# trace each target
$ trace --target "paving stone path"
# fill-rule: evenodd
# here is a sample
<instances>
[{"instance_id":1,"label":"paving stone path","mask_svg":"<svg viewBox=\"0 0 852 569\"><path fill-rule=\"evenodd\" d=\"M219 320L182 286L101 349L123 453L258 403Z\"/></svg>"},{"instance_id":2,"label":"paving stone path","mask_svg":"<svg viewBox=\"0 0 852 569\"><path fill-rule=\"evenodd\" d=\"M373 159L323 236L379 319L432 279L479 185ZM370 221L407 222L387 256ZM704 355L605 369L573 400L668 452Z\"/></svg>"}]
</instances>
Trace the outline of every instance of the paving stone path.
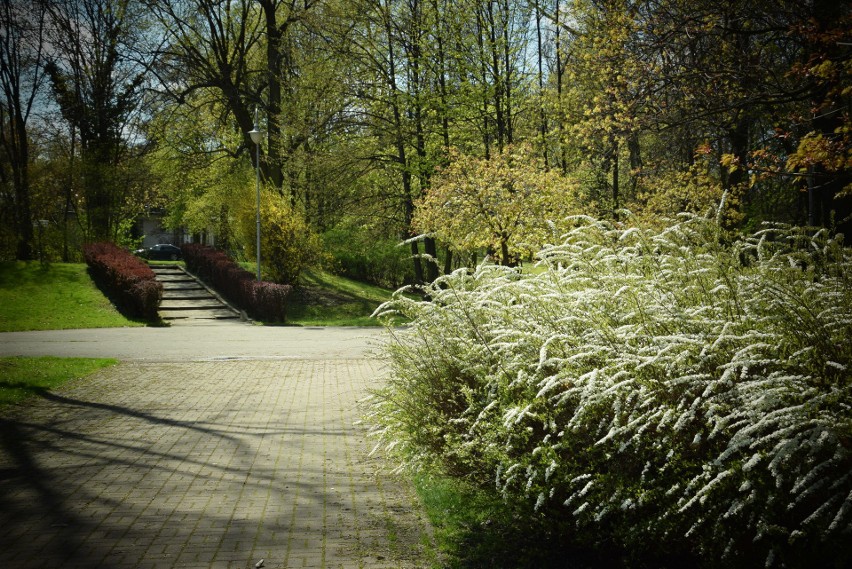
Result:
<instances>
[{"instance_id":1,"label":"paving stone path","mask_svg":"<svg viewBox=\"0 0 852 569\"><path fill-rule=\"evenodd\" d=\"M0 568L99 568L254 567L263 559L263 568L386 568L430 566L432 534L407 480L390 475L379 459L368 456L372 443L358 424L358 402L376 382L379 363L366 358L283 357L184 361L127 361L44 395L33 403L0 411ZM226 326L229 336L239 328Z\"/></svg>"}]
</instances>

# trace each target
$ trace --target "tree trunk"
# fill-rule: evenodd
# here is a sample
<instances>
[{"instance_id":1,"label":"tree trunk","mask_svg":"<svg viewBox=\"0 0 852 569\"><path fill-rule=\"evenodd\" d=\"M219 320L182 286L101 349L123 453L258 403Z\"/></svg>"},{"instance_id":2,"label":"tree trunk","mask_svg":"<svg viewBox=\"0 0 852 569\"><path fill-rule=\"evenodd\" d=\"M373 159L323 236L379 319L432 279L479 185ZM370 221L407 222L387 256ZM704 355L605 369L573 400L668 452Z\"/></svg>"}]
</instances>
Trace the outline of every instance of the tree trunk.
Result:
<instances>
[{"instance_id":1,"label":"tree trunk","mask_svg":"<svg viewBox=\"0 0 852 569\"><path fill-rule=\"evenodd\" d=\"M404 138L402 115L399 99L399 91L396 79L396 53L394 47L390 10L386 9L384 16L384 25L388 40L388 71L389 85L391 92L391 104L395 130L394 136L397 155L396 160L402 171L403 203L405 214L405 227L410 229L414 211L413 188ZM415 274L415 284L420 286L424 281L418 241L412 240L410 245Z\"/></svg>"},{"instance_id":2,"label":"tree trunk","mask_svg":"<svg viewBox=\"0 0 852 569\"><path fill-rule=\"evenodd\" d=\"M449 153L450 145L447 88L446 77L446 56L444 48L444 42L443 31L441 24L439 5L437 0L433 0L432 5L435 18L435 23L438 63L438 76L439 84L440 106L441 129L443 141L444 151Z\"/></svg>"},{"instance_id":3,"label":"tree trunk","mask_svg":"<svg viewBox=\"0 0 852 569\"><path fill-rule=\"evenodd\" d=\"M89 242L107 241L111 240L111 199L109 190L110 184L110 178L105 171L109 164L109 150L106 143L96 142L90 142L83 151L83 184L86 202L86 209L88 236Z\"/></svg>"},{"instance_id":4,"label":"tree trunk","mask_svg":"<svg viewBox=\"0 0 852 569\"><path fill-rule=\"evenodd\" d=\"M504 148L506 132L506 127L502 100L504 88L500 67L500 52L497 40L497 33L492 1L488 1L487 6L488 24L489 28L488 32L489 46L491 53L493 99L495 108L495 118L497 133L497 139L498 151L502 152Z\"/></svg>"},{"instance_id":5,"label":"tree trunk","mask_svg":"<svg viewBox=\"0 0 852 569\"><path fill-rule=\"evenodd\" d=\"M547 138L548 123L545 108L544 70L543 67L543 46L541 24L542 17L539 0L536 0L535 4L537 61L538 74L537 76L539 92L539 130L541 138L541 143L545 169L549 169Z\"/></svg>"},{"instance_id":6,"label":"tree trunk","mask_svg":"<svg viewBox=\"0 0 852 569\"><path fill-rule=\"evenodd\" d=\"M500 238L501 256L501 264L505 266L511 266L510 252L508 246L508 239L502 234Z\"/></svg>"},{"instance_id":7,"label":"tree trunk","mask_svg":"<svg viewBox=\"0 0 852 569\"><path fill-rule=\"evenodd\" d=\"M559 159L563 175L567 175L568 171L567 158L567 150L564 142L565 136L565 121L562 114L564 72L562 60L560 14L561 16L560 3L561 2L557 1L555 12L555 51L557 102L557 107L559 110Z\"/></svg>"},{"instance_id":8,"label":"tree trunk","mask_svg":"<svg viewBox=\"0 0 852 569\"><path fill-rule=\"evenodd\" d=\"M443 272L445 274L449 274L452 272L453 252L448 246L445 250L445 256Z\"/></svg>"},{"instance_id":9,"label":"tree trunk","mask_svg":"<svg viewBox=\"0 0 852 569\"><path fill-rule=\"evenodd\" d=\"M852 181L852 170L846 165L833 172L828 172L823 164L815 164L809 169L808 180L808 217L810 224L815 226L832 227L838 231L848 235L852 228L852 196L837 197ZM833 89L839 91L839 84L821 84L811 96L811 108L817 111L811 122L811 131L818 133L839 133L844 128L848 128L847 113L839 112L843 107L845 100L841 97L830 97L829 92ZM818 27L819 36L827 37L843 18L844 11L848 11L848 3L831 0L815 0L811 5L811 19ZM849 47L841 42L832 41L827 45L809 45L809 55L813 58L827 61L834 60L839 61L843 59L843 53L848 53Z\"/></svg>"},{"instance_id":10,"label":"tree trunk","mask_svg":"<svg viewBox=\"0 0 852 569\"><path fill-rule=\"evenodd\" d=\"M639 181L641 177L641 171L643 164L641 154L641 149L638 134L634 132L628 138L629 163L630 171L630 187L631 197L635 199Z\"/></svg>"},{"instance_id":11,"label":"tree trunk","mask_svg":"<svg viewBox=\"0 0 852 569\"><path fill-rule=\"evenodd\" d=\"M620 197L619 192L620 191L619 184L619 144L617 140L614 140L612 148L613 156L612 163L613 171L612 180L613 216L615 220L618 220L619 202Z\"/></svg>"},{"instance_id":12,"label":"tree trunk","mask_svg":"<svg viewBox=\"0 0 852 569\"><path fill-rule=\"evenodd\" d=\"M69 163L68 180L65 187L64 197L63 222L63 251L62 256L63 262L70 262L68 236L68 218L72 203L73 190L75 186L74 170L76 153L76 128L72 125L70 129L71 136L69 154Z\"/></svg>"},{"instance_id":13,"label":"tree trunk","mask_svg":"<svg viewBox=\"0 0 852 569\"><path fill-rule=\"evenodd\" d=\"M33 260L33 222L31 208L29 180L29 143L26 132L26 126L22 115L16 109L10 120L10 152L12 156L11 165L15 199L15 215L17 239L16 248L16 258L20 260Z\"/></svg>"},{"instance_id":14,"label":"tree trunk","mask_svg":"<svg viewBox=\"0 0 852 569\"><path fill-rule=\"evenodd\" d=\"M476 14L477 30L477 44L479 53L482 95L482 131L484 150L484 157L490 160L490 148L491 142L489 114L489 99L486 86L489 84L487 74L487 64L485 50L485 32L481 9L477 8Z\"/></svg>"},{"instance_id":15,"label":"tree trunk","mask_svg":"<svg viewBox=\"0 0 852 569\"><path fill-rule=\"evenodd\" d=\"M281 159L281 125L280 121L282 104L281 76L282 72L281 57L281 47L282 32L278 25L276 15L276 2L272 0L265 0L261 2L265 14L267 42L267 76L269 97L267 103L267 175L269 180L277 189L281 190L283 182Z\"/></svg>"},{"instance_id":16,"label":"tree trunk","mask_svg":"<svg viewBox=\"0 0 852 569\"><path fill-rule=\"evenodd\" d=\"M505 103L506 141L508 145L513 144L514 137L513 132L512 97L512 73L509 32L510 24L510 17L509 0L504 0L503 7L503 16L502 20L503 30L503 43L504 77Z\"/></svg>"}]
</instances>

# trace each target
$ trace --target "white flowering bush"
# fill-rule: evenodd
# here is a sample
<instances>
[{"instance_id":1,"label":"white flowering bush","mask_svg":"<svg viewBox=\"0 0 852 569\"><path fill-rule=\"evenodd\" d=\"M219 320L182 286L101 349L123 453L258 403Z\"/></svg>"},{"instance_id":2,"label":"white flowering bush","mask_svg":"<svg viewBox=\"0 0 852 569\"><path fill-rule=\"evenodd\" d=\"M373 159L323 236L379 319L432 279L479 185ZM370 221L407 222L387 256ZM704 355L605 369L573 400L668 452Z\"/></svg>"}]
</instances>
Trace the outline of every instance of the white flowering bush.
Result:
<instances>
[{"instance_id":1,"label":"white flowering bush","mask_svg":"<svg viewBox=\"0 0 852 569\"><path fill-rule=\"evenodd\" d=\"M714 566L783 566L846 565L852 541L852 276L852 256L837 236L789 227L769 227L747 238L725 244L714 223L689 216L663 230L622 229L588 218L577 218L577 227L558 244L540 251L541 272L521 275L513 269L485 264L442 277L429 288L430 302L415 301L399 293L377 311L378 315L402 314L412 321L382 351L390 363L388 387L376 394L370 411L380 448L396 452L410 466L438 464L448 472L499 492L510 503L528 502L529 511L575 527L572 532L600 545L615 543L631 550L686 550Z\"/></svg>"}]
</instances>

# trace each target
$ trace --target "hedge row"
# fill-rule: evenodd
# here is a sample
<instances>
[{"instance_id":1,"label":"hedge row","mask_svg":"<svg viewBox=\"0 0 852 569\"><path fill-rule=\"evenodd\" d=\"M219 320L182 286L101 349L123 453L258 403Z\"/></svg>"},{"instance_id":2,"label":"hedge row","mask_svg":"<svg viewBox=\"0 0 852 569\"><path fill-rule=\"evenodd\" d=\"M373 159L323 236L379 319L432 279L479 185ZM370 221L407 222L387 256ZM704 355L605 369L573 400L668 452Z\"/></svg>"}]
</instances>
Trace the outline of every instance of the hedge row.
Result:
<instances>
[{"instance_id":1,"label":"hedge row","mask_svg":"<svg viewBox=\"0 0 852 569\"><path fill-rule=\"evenodd\" d=\"M96 283L126 315L153 320L158 319L158 310L163 291L162 285L156 281L154 273L146 263L114 244L106 242L99 242L83 246L84 258Z\"/></svg>"},{"instance_id":2,"label":"hedge row","mask_svg":"<svg viewBox=\"0 0 852 569\"><path fill-rule=\"evenodd\" d=\"M292 290L292 286L266 282L257 282L253 274L240 267L223 252L208 246L197 244L187 244L182 246L182 250L187 269L205 281L218 291L232 303L244 310L253 318L270 322L285 322L287 300Z\"/></svg>"}]
</instances>

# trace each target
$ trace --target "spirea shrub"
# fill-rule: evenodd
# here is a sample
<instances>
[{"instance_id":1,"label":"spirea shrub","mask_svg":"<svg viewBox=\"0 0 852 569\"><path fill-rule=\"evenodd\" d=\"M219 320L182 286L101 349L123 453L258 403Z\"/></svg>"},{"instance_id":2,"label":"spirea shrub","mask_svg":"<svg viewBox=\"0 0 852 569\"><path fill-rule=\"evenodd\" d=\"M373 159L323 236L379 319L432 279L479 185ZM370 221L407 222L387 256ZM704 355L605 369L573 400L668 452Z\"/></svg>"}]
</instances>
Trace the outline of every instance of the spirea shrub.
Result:
<instances>
[{"instance_id":1,"label":"spirea shrub","mask_svg":"<svg viewBox=\"0 0 852 569\"><path fill-rule=\"evenodd\" d=\"M374 397L370 417L381 448L398 453L408 465L436 464L560 524L597 545L617 543L629 551L690 552L710 566L840 566L849 562L852 539L852 311L851 255L837 236L787 227L772 227L725 245L712 221L686 217L662 230L622 229L583 217L561 243L540 251L541 272L522 274L508 268L485 264L442 277L428 289L430 302L415 301L400 293L377 310L377 315L402 314L412 321L406 329L394 330L382 353L390 361L388 385Z\"/></svg>"}]
</instances>

